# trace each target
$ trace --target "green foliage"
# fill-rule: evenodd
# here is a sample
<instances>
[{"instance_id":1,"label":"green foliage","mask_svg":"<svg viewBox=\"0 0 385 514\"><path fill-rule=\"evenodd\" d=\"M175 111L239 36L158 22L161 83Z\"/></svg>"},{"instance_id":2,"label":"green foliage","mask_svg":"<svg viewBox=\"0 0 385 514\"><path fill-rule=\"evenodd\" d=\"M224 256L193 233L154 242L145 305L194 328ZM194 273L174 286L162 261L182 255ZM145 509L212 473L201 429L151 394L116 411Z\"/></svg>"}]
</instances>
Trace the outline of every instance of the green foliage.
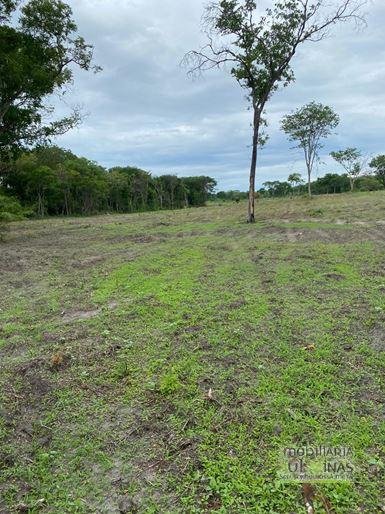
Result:
<instances>
[{"instance_id":1,"label":"green foliage","mask_svg":"<svg viewBox=\"0 0 385 514\"><path fill-rule=\"evenodd\" d=\"M66 86L72 82L74 65L86 70L92 67L92 47L86 44L83 38L77 34L77 27L72 17L71 8L60 0L30 0L22 4L19 19L14 11L18 2L6 1L0 9L0 16L3 22L0 26L0 75L2 79L0 85L0 156L4 158L22 146L34 144L39 141L45 140L55 135L64 133L80 121L80 114L75 110L68 117L46 124L43 117L48 113L52 113L52 109L47 103L47 97L56 91L65 92Z\"/></svg>"},{"instance_id":2,"label":"green foliage","mask_svg":"<svg viewBox=\"0 0 385 514\"><path fill-rule=\"evenodd\" d=\"M18 0L1 0L0 5L0 22L4 23L9 17L11 13L15 10L18 2Z\"/></svg>"},{"instance_id":3,"label":"green foliage","mask_svg":"<svg viewBox=\"0 0 385 514\"><path fill-rule=\"evenodd\" d=\"M293 185L298 185L304 182L300 173L291 173L288 178L288 182L292 184Z\"/></svg>"},{"instance_id":4,"label":"green foliage","mask_svg":"<svg viewBox=\"0 0 385 514\"><path fill-rule=\"evenodd\" d=\"M311 190L313 195L330 194L337 194L346 192L351 189L349 178L347 174L343 174L327 173L325 176L317 178L317 180L311 182ZM302 183L295 183L291 180L289 180L292 175L290 175L288 182L282 181L271 181L265 182L259 192L262 196L273 197L277 197L288 196L292 194L303 194L305 189ZM371 180L365 180L375 177L369 177L365 176L357 180L357 190L366 191L382 189L377 179ZM296 175L300 174L292 174Z\"/></svg>"},{"instance_id":5,"label":"green foliage","mask_svg":"<svg viewBox=\"0 0 385 514\"><path fill-rule=\"evenodd\" d=\"M190 177L182 178L172 175L154 177L148 172L135 167L117 167L107 170L90 160L78 157L69 151L53 146L41 146L35 150L22 154L16 161L3 167L0 173L3 177L3 181L10 191L19 198L23 205L32 206L39 216L52 215L86 215L102 212L137 212L150 210L169 209L204 205L217 183L209 177Z\"/></svg>"},{"instance_id":6,"label":"green foliage","mask_svg":"<svg viewBox=\"0 0 385 514\"><path fill-rule=\"evenodd\" d=\"M208 177L193 177L179 178L174 175L164 175L157 177L152 177L148 172L132 167L115 167L109 171L108 175L109 191L109 195L111 202L111 209L120 212L126 212L129 205L129 212L149 210L182 208L181 207L204 205L216 184L215 180Z\"/></svg>"},{"instance_id":7,"label":"green foliage","mask_svg":"<svg viewBox=\"0 0 385 514\"><path fill-rule=\"evenodd\" d=\"M363 170L363 166L362 155L360 151L356 148L348 148L344 150L334 151L330 153L333 159L344 168L348 176L350 181L351 188L352 192L354 188L354 183Z\"/></svg>"},{"instance_id":8,"label":"green foliage","mask_svg":"<svg viewBox=\"0 0 385 514\"><path fill-rule=\"evenodd\" d=\"M256 2L248 0L222 0L211 5L207 9L207 19L211 20L214 30L223 37L232 36L232 48L224 48L222 54L216 55L219 60L226 57L233 62L231 73L240 85L249 91L252 104L263 106L269 97L278 87L279 83L286 85L295 79L289 64L294 50L304 37L296 39L293 37L302 31L303 20L303 6L299 3L291 0L275 2L272 8L266 9L265 15L256 19ZM211 49L215 57L216 52Z\"/></svg>"},{"instance_id":9,"label":"green foliage","mask_svg":"<svg viewBox=\"0 0 385 514\"><path fill-rule=\"evenodd\" d=\"M266 181L263 185L263 190L267 195L268 196L276 197L281 196L285 196L289 195L292 191L292 187L290 183L289 182L271 181Z\"/></svg>"},{"instance_id":10,"label":"green foliage","mask_svg":"<svg viewBox=\"0 0 385 514\"><path fill-rule=\"evenodd\" d=\"M275 90L281 85L286 86L294 80L294 74L290 64L299 46L307 41L323 37L328 27L340 21L346 21L357 13L357 8L351 0L345 0L340 8L332 9L326 14L323 9L323 2L318 2L311 5L301 0L275 0L270 7L266 8L264 13L259 13L256 0L217 0L206 7L204 18L205 28L209 43L199 51L193 51L186 55L186 61L194 66L191 71L211 69L229 62L231 65L230 72L239 84L248 91L251 102L261 113L265 104ZM215 35L221 39L220 43L215 40ZM258 124L263 121L259 117Z\"/></svg>"},{"instance_id":11,"label":"green foliage","mask_svg":"<svg viewBox=\"0 0 385 514\"><path fill-rule=\"evenodd\" d=\"M247 199L248 195L248 193L246 192L242 192L238 190L232 190L228 191L220 191L214 195L214 198L216 198L220 200L225 200L238 202L243 199L243 200Z\"/></svg>"},{"instance_id":12,"label":"green foliage","mask_svg":"<svg viewBox=\"0 0 385 514\"><path fill-rule=\"evenodd\" d=\"M23 209L19 202L15 198L5 195L0 189L0 221L14 221L19 220L23 218L25 214Z\"/></svg>"},{"instance_id":13,"label":"green foliage","mask_svg":"<svg viewBox=\"0 0 385 514\"><path fill-rule=\"evenodd\" d=\"M356 185L357 190L362 191L375 191L384 189L384 185L377 177L369 176L363 176L358 178Z\"/></svg>"},{"instance_id":14,"label":"green foliage","mask_svg":"<svg viewBox=\"0 0 385 514\"><path fill-rule=\"evenodd\" d=\"M216 185L216 181L210 177L204 176L200 176L196 177L187 177L183 179L183 181L188 192L187 194L188 204L198 206L203 206L207 200L209 196L213 191Z\"/></svg>"},{"instance_id":15,"label":"green foliage","mask_svg":"<svg viewBox=\"0 0 385 514\"><path fill-rule=\"evenodd\" d=\"M322 147L321 140L329 136L339 123L339 117L330 107L313 101L306 105L296 110L294 113L287 115L282 119L281 126L283 130L288 136L290 140L296 143L301 148L305 150L313 147L315 151Z\"/></svg>"},{"instance_id":16,"label":"green foliage","mask_svg":"<svg viewBox=\"0 0 385 514\"><path fill-rule=\"evenodd\" d=\"M329 107L313 101L297 110L293 113L284 117L281 123L282 130L286 133L291 141L295 142L297 146L303 150L308 173L308 187L309 195L311 195L311 175L315 161L319 159L319 150L323 147L322 140L329 136L339 123L339 116Z\"/></svg>"},{"instance_id":17,"label":"green foliage","mask_svg":"<svg viewBox=\"0 0 385 514\"><path fill-rule=\"evenodd\" d=\"M178 375L175 371L171 370L160 378L159 385L159 390L161 394L167 396L176 393L180 389L182 385L179 379Z\"/></svg>"},{"instance_id":18,"label":"green foliage","mask_svg":"<svg viewBox=\"0 0 385 514\"><path fill-rule=\"evenodd\" d=\"M7 228L7 223L13 221L22 219L25 213L19 202L14 198L10 197L6 195L0 190L0 240L2 239L5 232Z\"/></svg>"},{"instance_id":19,"label":"green foliage","mask_svg":"<svg viewBox=\"0 0 385 514\"><path fill-rule=\"evenodd\" d=\"M385 155L378 155L377 157L373 158L369 164L370 168L374 169L377 178L385 187Z\"/></svg>"},{"instance_id":20,"label":"green foliage","mask_svg":"<svg viewBox=\"0 0 385 514\"><path fill-rule=\"evenodd\" d=\"M112 377L118 380L121 380L128 377L130 374L130 369L128 368L126 360L119 360L117 364Z\"/></svg>"},{"instance_id":21,"label":"green foliage","mask_svg":"<svg viewBox=\"0 0 385 514\"><path fill-rule=\"evenodd\" d=\"M340 175L332 173L328 173L323 177L319 177L316 181L312 183L312 189L313 193L318 194L332 194L347 192L350 188L349 178L346 174Z\"/></svg>"}]
</instances>

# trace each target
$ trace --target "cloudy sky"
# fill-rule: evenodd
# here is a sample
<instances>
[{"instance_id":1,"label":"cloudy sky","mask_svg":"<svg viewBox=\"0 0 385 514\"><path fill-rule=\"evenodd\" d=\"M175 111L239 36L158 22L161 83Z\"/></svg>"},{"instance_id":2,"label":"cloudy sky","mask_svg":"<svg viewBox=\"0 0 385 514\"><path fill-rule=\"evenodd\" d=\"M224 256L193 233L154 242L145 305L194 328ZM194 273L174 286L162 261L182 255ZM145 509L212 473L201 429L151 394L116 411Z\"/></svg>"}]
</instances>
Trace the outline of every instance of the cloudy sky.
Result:
<instances>
[{"instance_id":1,"label":"cloudy sky","mask_svg":"<svg viewBox=\"0 0 385 514\"><path fill-rule=\"evenodd\" d=\"M247 189L251 134L250 122L251 118L242 90L225 71L209 72L193 82L178 64L188 50L198 48L205 41L200 29L200 19L206 0L67 0L73 9L80 33L95 47L95 62L104 68L98 75L77 71L74 85L66 100L69 104L81 104L88 115L82 126L59 139L58 144L107 166L130 165L141 167L156 174L174 173L180 176L202 174L217 178L219 189ZM302 156L279 130L279 121L283 115L313 99L331 106L341 115L341 125L323 148L322 162L316 172L319 177L328 171L341 171L328 157L329 151L350 146L358 146L367 156L385 151L385 42L383 29L385 22L385 0L372 0L367 9L367 28L359 31L347 25L336 28L331 38L320 43L310 43L303 46L292 62L297 82L275 93L267 109L269 142L260 157L257 180L258 186L267 180L285 179L293 171L305 172Z\"/></svg>"}]
</instances>

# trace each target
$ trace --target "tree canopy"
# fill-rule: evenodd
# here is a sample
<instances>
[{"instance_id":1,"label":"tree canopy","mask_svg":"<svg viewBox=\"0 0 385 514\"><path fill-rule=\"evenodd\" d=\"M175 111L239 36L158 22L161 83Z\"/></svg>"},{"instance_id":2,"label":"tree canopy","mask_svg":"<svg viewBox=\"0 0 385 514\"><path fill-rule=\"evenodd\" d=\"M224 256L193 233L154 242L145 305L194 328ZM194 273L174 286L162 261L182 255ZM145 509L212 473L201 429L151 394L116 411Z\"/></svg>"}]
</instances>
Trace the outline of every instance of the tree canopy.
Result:
<instances>
[{"instance_id":1,"label":"tree canopy","mask_svg":"<svg viewBox=\"0 0 385 514\"><path fill-rule=\"evenodd\" d=\"M22 204L35 211L38 216L53 215L86 215L102 212L134 212L163 209L175 209L190 206L203 206L216 186L216 180L206 176L181 178L171 174L155 177L146 171L133 166L117 167L107 170L93 161L76 156L71 152L55 146L45 146L24 153L0 173L0 181L3 185L3 190L19 199Z\"/></svg>"},{"instance_id":2,"label":"tree canopy","mask_svg":"<svg viewBox=\"0 0 385 514\"><path fill-rule=\"evenodd\" d=\"M297 147L301 148L304 152L305 160L308 173L308 193L311 197L311 176L315 162L319 157L319 151L323 145L322 140L329 136L339 123L339 116L328 106L313 101L306 105L298 109L293 113L285 116L282 120L281 125L282 129L288 136L290 140L296 143Z\"/></svg>"},{"instance_id":3,"label":"tree canopy","mask_svg":"<svg viewBox=\"0 0 385 514\"><path fill-rule=\"evenodd\" d=\"M381 181L381 182L385 187L385 155L377 155L379 156L375 157L370 161L369 166L372 170L373 169L376 175L377 179Z\"/></svg>"},{"instance_id":4,"label":"tree canopy","mask_svg":"<svg viewBox=\"0 0 385 514\"><path fill-rule=\"evenodd\" d=\"M73 68L77 66L84 70L99 70L92 63L93 50L77 32L77 26L73 18L71 8L60 0L32 0L22 3L20 10L16 10L18 2L9 0L2 0L0 11L0 157L5 158L22 147L40 143L56 135L62 134L80 122L81 114L75 106L69 115L61 119L53 119L53 107L48 104L48 96L55 92L64 94L73 77Z\"/></svg>"},{"instance_id":5,"label":"tree canopy","mask_svg":"<svg viewBox=\"0 0 385 514\"><path fill-rule=\"evenodd\" d=\"M351 190L349 175L346 174L329 173L311 182L312 195L337 194L344 193ZM295 194L305 194L305 188L303 184L294 182L290 180L291 174L286 182L277 180L264 182L263 187L257 192L264 197L277 197L292 196ZM370 175L362 175L356 179L355 188L358 191L375 191L384 189L384 185L375 177ZM219 197L219 193L216 195Z\"/></svg>"},{"instance_id":6,"label":"tree canopy","mask_svg":"<svg viewBox=\"0 0 385 514\"><path fill-rule=\"evenodd\" d=\"M342 166L348 175L350 180L351 191L353 191L355 182L358 177L363 171L363 166L362 155L360 151L356 148L351 148L351 147L344 150L334 151L330 153L330 154L335 161Z\"/></svg>"}]
</instances>

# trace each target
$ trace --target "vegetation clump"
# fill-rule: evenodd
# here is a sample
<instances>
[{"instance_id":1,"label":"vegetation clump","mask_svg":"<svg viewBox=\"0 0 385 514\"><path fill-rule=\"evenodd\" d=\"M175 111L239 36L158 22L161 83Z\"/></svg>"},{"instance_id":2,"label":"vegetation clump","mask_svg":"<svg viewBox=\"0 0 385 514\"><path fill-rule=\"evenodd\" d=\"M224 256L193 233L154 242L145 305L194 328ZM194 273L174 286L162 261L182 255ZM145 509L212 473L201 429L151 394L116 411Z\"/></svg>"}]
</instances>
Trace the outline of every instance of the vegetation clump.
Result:
<instances>
[{"instance_id":1,"label":"vegetation clump","mask_svg":"<svg viewBox=\"0 0 385 514\"><path fill-rule=\"evenodd\" d=\"M185 177L181 178L170 174L154 177L148 172L136 167L115 167L108 170L94 162L84 158L78 157L71 152L55 146L43 146L31 151L23 153L20 157L4 166L0 175L8 192L18 198L22 205L32 208L38 217L49 215L88 215L104 212L128 213L199 206L203 206L216 186L216 180L206 176Z\"/></svg>"},{"instance_id":2,"label":"vegetation clump","mask_svg":"<svg viewBox=\"0 0 385 514\"><path fill-rule=\"evenodd\" d=\"M4 235L7 230L8 226L7 224L12 221L21 220L25 216L26 212L22 207L20 203L16 199L5 194L0 190L0 241L4 236Z\"/></svg>"}]
</instances>

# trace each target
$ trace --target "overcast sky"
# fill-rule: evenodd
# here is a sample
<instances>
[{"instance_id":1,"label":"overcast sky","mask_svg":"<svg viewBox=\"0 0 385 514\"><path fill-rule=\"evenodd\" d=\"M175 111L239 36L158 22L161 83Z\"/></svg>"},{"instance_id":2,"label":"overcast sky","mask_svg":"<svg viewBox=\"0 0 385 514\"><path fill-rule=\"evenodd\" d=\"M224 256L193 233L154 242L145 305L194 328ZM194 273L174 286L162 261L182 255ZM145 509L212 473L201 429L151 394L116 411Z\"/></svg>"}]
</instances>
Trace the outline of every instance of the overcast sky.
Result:
<instances>
[{"instance_id":1,"label":"overcast sky","mask_svg":"<svg viewBox=\"0 0 385 514\"><path fill-rule=\"evenodd\" d=\"M155 174L174 173L180 176L203 174L217 178L219 189L247 189L251 134L251 117L243 92L226 71L207 72L203 78L192 81L178 64L186 51L199 47L205 41L200 29L200 20L205 0L67 0L73 9L80 33L95 47L95 62L104 68L98 75L82 72L76 72L74 85L65 100L69 104L81 104L88 115L81 127L60 138L57 143L107 167L118 165L138 166ZM293 148L279 129L279 121L283 115L312 100L328 104L340 114L341 121L336 134L327 141L317 175L341 171L328 157L329 151L355 145L368 155L385 152L385 0L374 0L368 8L367 29L358 31L347 25L336 28L331 38L320 43L305 44L295 57L293 64L297 82L275 93L267 109L269 143L260 155L257 183L259 187L266 180L286 179L290 172L305 170L301 153Z\"/></svg>"}]
</instances>

